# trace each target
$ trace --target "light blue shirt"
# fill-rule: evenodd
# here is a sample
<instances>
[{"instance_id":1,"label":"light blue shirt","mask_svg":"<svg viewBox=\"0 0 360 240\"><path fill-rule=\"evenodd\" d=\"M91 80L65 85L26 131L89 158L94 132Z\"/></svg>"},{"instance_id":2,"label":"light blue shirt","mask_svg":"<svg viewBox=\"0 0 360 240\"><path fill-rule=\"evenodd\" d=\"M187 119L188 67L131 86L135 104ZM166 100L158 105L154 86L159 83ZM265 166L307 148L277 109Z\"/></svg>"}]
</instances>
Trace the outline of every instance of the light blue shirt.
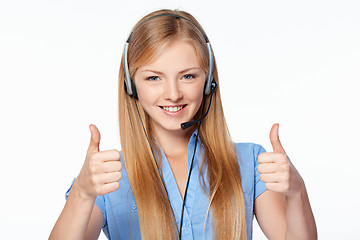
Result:
<instances>
[{"instance_id":1,"label":"light blue shirt","mask_svg":"<svg viewBox=\"0 0 360 240\"><path fill-rule=\"evenodd\" d=\"M139 223L136 204L125 168L122 168L122 178L120 181L120 186L118 190L102 196L98 196L95 203L104 214L104 223L102 228L104 233L108 239L141 239ZM199 146L201 145L199 140L195 157L188 190L187 193L183 220L182 237L183 240L198 239L212 239L211 215L206 218L209 204L209 200L199 181L199 173L202 160L201 161ZM246 208L247 238L252 240L252 225L254 214L253 209L254 199L266 190L265 185L260 179L260 175L257 170L258 162L257 158L260 153L265 152L264 148L259 145L250 143L235 143L239 163ZM177 224L179 229L183 201L179 191L173 174L165 154L161 151L163 164L163 177ZM191 161L195 146L196 132L191 137L187 148L188 157L188 165L190 169ZM206 176L206 166L204 164L203 171L203 176ZM208 185L206 177L204 177L206 185ZM124 167L123 159L121 156L121 160ZM157 228L162 226L153 226Z\"/></svg>"}]
</instances>

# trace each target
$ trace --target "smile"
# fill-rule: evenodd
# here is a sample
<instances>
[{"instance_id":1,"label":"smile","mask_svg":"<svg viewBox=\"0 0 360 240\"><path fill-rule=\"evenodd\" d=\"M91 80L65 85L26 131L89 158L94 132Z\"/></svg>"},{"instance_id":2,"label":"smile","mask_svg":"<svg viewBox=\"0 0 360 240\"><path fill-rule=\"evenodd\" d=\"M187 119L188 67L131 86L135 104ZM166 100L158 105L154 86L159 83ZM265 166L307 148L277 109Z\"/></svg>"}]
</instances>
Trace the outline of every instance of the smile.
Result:
<instances>
[{"instance_id":1,"label":"smile","mask_svg":"<svg viewBox=\"0 0 360 240\"><path fill-rule=\"evenodd\" d=\"M177 112L181 110L185 107L187 106L185 105L181 105L177 106L161 106L159 107L168 112L174 113Z\"/></svg>"}]
</instances>

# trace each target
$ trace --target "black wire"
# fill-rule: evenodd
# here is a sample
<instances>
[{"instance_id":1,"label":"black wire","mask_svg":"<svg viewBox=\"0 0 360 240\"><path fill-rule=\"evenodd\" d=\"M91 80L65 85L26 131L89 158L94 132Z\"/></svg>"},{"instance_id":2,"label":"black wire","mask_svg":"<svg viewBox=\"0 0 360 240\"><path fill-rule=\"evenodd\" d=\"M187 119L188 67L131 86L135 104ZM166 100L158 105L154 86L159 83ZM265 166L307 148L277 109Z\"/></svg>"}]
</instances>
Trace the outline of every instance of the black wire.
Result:
<instances>
[{"instance_id":1,"label":"black wire","mask_svg":"<svg viewBox=\"0 0 360 240\"><path fill-rule=\"evenodd\" d=\"M205 104L205 93L203 97L204 98L204 102L198 128L196 137L194 150L191 162L189 173L187 180L184 196L182 207L181 217L179 233L179 240L181 240L182 228L183 219L185 204L188 189L191 175L194 161L194 159L197 147L198 139L199 132L202 121L202 118L204 114ZM143 129L147 140L150 146L151 151L161 179L163 185L169 202L170 206L172 210L173 214L175 214L170 201L169 197L168 192L165 185L162 174L161 175L160 169L156 160L155 155L152 148L145 128L137 105L134 95L132 95L137 111L138 115L140 119L141 123ZM212 94L211 96L210 103L212 99Z\"/></svg>"},{"instance_id":2,"label":"black wire","mask_svg":"<svg viewBox=\"0 0 360 240\"><path fill-rule=\"evenodd\" d=\"M204 104L202 110L201 117L200 119L196 137L194 150L191 162L189 173L186 185L183 202L182 207L181 217L179 233L179 240L181 240L182 228L184 211L186 198L190 180L191 175L193 166L194 159L197 147L198 138L200 127L202 122L202 118L204 113L205 105L205 99L206 101L205 94L204 93L203 99L204 97Z\"/></svg>"}]
</instances>

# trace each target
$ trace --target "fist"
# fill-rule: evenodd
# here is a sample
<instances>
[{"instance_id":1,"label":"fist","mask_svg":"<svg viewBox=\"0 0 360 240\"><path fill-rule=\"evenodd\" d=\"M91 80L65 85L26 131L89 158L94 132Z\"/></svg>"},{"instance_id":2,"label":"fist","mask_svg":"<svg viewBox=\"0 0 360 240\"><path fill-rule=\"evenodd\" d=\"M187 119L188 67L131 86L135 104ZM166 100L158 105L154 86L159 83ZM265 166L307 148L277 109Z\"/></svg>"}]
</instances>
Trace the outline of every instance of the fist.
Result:
<instances>
[{"instance_id":1,"label":"fist","mask_svg":"<svg viewBox=\"0 0 360 240\"><path fill-rule=\"evenodd\" d=\"M122 165L120 161L120 152L117 150L99 151L100 137L100 133L95 125L90 125L91 138L84 164L76 180L77 181L77 185L84 196L91 198L96 198L96 196L106 194L116 190L119 188L119 182L122 176L121 173Z\"/></svg>"},{"instance_id":2,"label":"fist","mask_svg":"<svg viewBox=\"0 0 360 240\"><path fill-rule=\"evenodd\" d=\"M259 164L258 167L258 171L260 174L260 178L265 184L265 186L268 190L281 193L286 196L290 196L300 192L304 185L303 181L300 175L296 169L291 162L282 146L280 141L278 132L279 124L274 124L270 132L270 140L273 148L273 152L269 152L261 153L258 157Z\"/></svg>"}]
</instances>

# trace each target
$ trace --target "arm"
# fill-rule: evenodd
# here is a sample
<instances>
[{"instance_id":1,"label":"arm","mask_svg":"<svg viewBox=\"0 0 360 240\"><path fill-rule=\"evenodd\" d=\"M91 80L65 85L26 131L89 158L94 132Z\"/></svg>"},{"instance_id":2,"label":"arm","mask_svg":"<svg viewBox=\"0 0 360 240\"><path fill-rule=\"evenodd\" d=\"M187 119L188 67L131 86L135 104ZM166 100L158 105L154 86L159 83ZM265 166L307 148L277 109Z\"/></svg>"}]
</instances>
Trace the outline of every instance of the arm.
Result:
<instances>
[{"instance_id":1,"label":"arm","mask_svg":"<svg viewBox=\"0 0 360 240\"><path fill-rule=\"evenodd\" d=\"M120 154L118 150L99 151L100 134L96 126L90 124L91 139L84 164L78 176L74 182L65 206L50 235L49 239L54 240L59 239L63 240L78 239L97 239L104 221L103 215L100 209L94 205L97 196L106 194L119 189L119 182L121 178L121 173L122 165L120 161Z\"/></svg>"},{"instance_id":2,"label":"arm","mask_svg":"<svg viewBox=\"0 0 360 240\"><path fill-rule=\"evenodd\" d=\"M261 228L269 239L304 239L309 240L317 239L317 234L316 225L308 197L304 182L300 175L287 156L280 142L278 135L278 125L276 123L270 133L270 138L273 148L273 152L259 154L259 163L258 170L261 175L260 178L265 184L267 190L255 200L255 214Z\"/></svg>"},{"instance_id":3,"label":"arm","mask_svg":"<svg viewBox=\"0 0 360 240\"><path fill-rule=\"evenodd\" d=\"M267 190L256 198L254 204L254 210L255 216L260 227L267 238L271 240L276 239L284 239L286 228L286 202L285 197L278 193Z\"/></svg>"},{"instance_id":4,"label":"arm","mask_svg":"<svg viewBox=\"0 0 360 240\"><path fill-rule=\"evenodd\" d=\"M71 190L68 198L64 208L53 229L49 238L50 239L97 239L100 233L101 229L104 219L103 215L100 209L95 205L94 206L95 199L87 199L83 197L78 189L76 180Z\"/></svg>"},{"instance_id":5,"label":"arm","mask_svg":"<svg viewBox=\"0 0 360 240\"><path fill-rule=\"evenodd\" d=\"M297 194L291 197L287 197L286 202L286 217L287 229L285 239L317 239L317 232L315 220L313 215L308 197L307 192L304 185L301 191Z\"/></svg>"},{"instance_id":6,"label":"arm","mask_svg":"<svg viewBox=\"0 0 360 240\"><path fill-rule=\"evenodd\" d=\"M283 194L267 190L256 199L254 209L256 218L260 227L268 239L317 239L317 233L315 221L312 213L310 204L307 196L306 189L303 189L306 191L292 198L285 197Z\"/></svg>"}]
</instances>

